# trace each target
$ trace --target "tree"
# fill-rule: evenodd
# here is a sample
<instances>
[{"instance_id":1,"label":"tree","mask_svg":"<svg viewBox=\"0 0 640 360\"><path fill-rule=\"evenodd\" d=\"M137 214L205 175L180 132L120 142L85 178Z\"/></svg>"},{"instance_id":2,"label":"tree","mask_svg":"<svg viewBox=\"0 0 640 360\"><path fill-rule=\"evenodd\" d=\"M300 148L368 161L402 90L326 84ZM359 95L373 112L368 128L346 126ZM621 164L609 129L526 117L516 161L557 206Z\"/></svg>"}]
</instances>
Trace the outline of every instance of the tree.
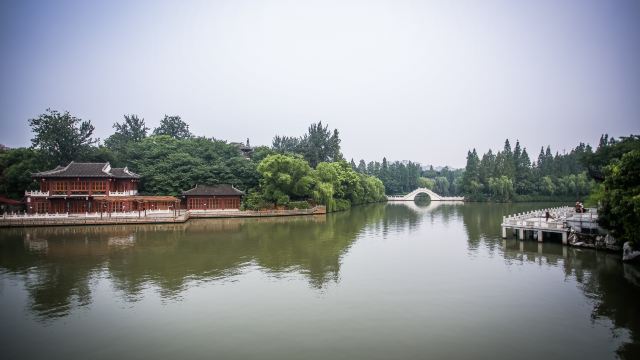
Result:
<instances>
[{"instance_id":1,"label":"tree","mask_svg":"<svg viewBox=\"0 0 640 360\"><path fill-rule=\"evenodd\" d=\"M442 176L440 176L435 178L435 187L433 190L438 194L442 196L448 196L449 194L449 186L450 186L449 182L447 178Z\"/></svg>"},{"instance_id":2,"label":"tree","mask_svg":"<svg viewBox=\"0 0 640 360\"><path fill-rule=\"evenodd\" d=\"M328 125L323 126L321 121L316 124L311 124L308 129L308 133L304 135L301 141L301 148L302 154L312 167L315 168L320 162L333 161L337 161L342 159L342 155L340 151L340 142L338 130L334 128L333 135L328 129Z\"/></svg>"},{"instance_id":3,"label":"tree","mask_svg":"<svg viewBox=\"0 0 640 360\"><path fill-rule=\"evenodd\" d=\"M0 151L0 193L14 199L21 199L24 195L24 191L38 188L37 183L31 178L31 173L44 170L47 166L46 158L37 150L29 148L20 148Z\"/></svg>"},{"instance_id":4,"label":"tree","mask_svg":"<svg viewBox=\"0 0 640 360\"><path fill-rule=\"evenodd\" d=\"M434 179L424 177L420 177L418 180L418 186L422 188L426 188L432 190L436 187L435 186L436 183Z\"/></svg>"},{"instance_id":5,"label":"tree","mask_svg":"<svg viewBox=\"0 0 640 360\"><path fill-rule=\"evenodd\" d=\"M185 139L189 138L193 136L189 130L189 125L182 120L180 116L171 116L165 115L163 120L162 119L158 128L154 129L153 134L156 135L167 135L177 139Z\"/></svg>"},{"instance_id":6,"label":"tree","mask_svg":"<svg viewBox=\"0 0 640 360\"><path fill-rule=\"evenodd\" d=\"M362 174L368 173L367 172L367 166L364 160L362 159L361 159L358 164L357 169L358 172Z\"/></svg>"},{"instance_id":7,"label":"tree","mask_svg":"<svg viewBox=\"0 0 640 360\"><path fill-rule=\"evenodd\" d=\"M328 125L323 126L321 122L310 124L307 134L299 138L283 136L275 136L272 142L273 149L280 153L294 153L302 155L314 169L320 162L330 162L342 160L342 155L340 151L340 141L338 129L332 131L328 130Z\"/></svg>"},{"instance_id":8,"label":"tree","mask_svg":"<svg viewBox=\"0 0 640 360\"><path fill-rule=\"evenodd\" d=\"M613 160L611 164L605 168L605 176L603 184L603 192L600 199L601 205L599 209L599 224L611 231L612 235L621 241L632 241L636 247L640 238L638 231L640 228L640 150L633 150L621 156L621 160Z\"/></svg>"},{"instance_id":9,"label":"tree","mask_svg":"<svg viewBox=\"0 0 640 360\"><path fill-rule=\"evenodd\" d=\"M46 154L51 164L65 164L71 161L78 159L82 153L88 151L91 146L100 140L92 138L94 127L89 120L85 121L70 115L68 111L61 113L55 110L47 109L46 112L33 119L28 120L33 132L36 135L31 139L33 148L41 150L43 154Z\"/></svg>"},{"instance_id":10,"label":"tree","mask_svg":"<svg viewBox=\"0 0 640 360\"><path fill-rule=\"evenodd\" d=\"M212 184L229 183L244 191L248 190L258 185L259 177L256 168L256 162L246 159L239 154L237 148L223 141L199 137L179 140L166 135L148 137L138 142L131 143L128 147L126 165L142 177L140 187L141 193L153 195L176 195L198 184Z\"/></svg>"},{"instance_id":11,"label":"tree","mask_svg":"<svg viewBox=\"0 0 640 360\"><path fill-rule=\"evenodd\" d=\"M279 205L287 205L291 199L299 199L303 200L311 196L311 191L313 187L315 180L311 173L311 169L309 165L303 158L293 155L276 154L268 156L259 163L257 170L261 176L260 185L263 191L264 197L267 201L271 201Z\"/></svg>"},{"instance_id":12,"label":"tree","mask_svg":"<svg viewBox=\"0 0 640 360\"><path fill-rule=\"evenodd\" d=\"M481 195L482 185L479 178L479 167L480 161L478 157L477 153L475 149L472 151L468 151L467 158L467 162L465 167L465 171L463 179L463 190L465 194L469 197L473 199L477 199Z\"/></svg>"},{"instance_id":13,"label":"tree","mask_svg":"<svg viewBox=\"0 0 640 360\"><path fill-rule=\"evenodd\" d=\"M148 127L146 127L144 119L140 119L137 115L130 114L132 115L124 115L124 120L122 123L114 122L113 128L117 131L105 140L105 145L112 149L121 149L127 144L131 142L139 142L147 136Z\"/></svg>"},{"instance_id":14,"label":"tree","mask_svg":"<svg viewBox=\"0 0 640 360\"><path fill-rule=\"evenodd\" d=\"M300 138L294 137L280 136L276 135L272 141L272 146L273 150L279 153L285 154L286 153L301 153Z\"/></svg>"}]
</instances>

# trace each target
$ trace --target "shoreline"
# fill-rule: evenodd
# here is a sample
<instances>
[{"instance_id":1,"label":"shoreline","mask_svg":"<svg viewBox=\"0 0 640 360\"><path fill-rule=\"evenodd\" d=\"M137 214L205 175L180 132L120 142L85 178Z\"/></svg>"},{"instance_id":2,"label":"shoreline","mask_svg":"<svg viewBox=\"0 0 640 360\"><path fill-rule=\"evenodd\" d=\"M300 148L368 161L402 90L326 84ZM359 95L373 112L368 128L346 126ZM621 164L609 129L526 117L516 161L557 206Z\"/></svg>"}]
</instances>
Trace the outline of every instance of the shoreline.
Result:
<instances>
[{"instance_id":1,"label":"shoreline","mask_svg":"<svg viewBox=\"0 0 640 360\"><path fill-rule=\"evenodd\" d=\"M103 216L99 218L95 216L70 216L60 217L56 216L46 217L38 217L32 216L0 218L0 228L41 227L68 226L136 225L139 224L176 224L188 222L191 218L195 219L236 218L252 218L273 217L294 216L327 215L325 206L317 206L310 209L247 211L213 211L187 210L183 213L175 215L163 216L146 216L142 217L128 216Z\"/></svg>"}]
</instances>

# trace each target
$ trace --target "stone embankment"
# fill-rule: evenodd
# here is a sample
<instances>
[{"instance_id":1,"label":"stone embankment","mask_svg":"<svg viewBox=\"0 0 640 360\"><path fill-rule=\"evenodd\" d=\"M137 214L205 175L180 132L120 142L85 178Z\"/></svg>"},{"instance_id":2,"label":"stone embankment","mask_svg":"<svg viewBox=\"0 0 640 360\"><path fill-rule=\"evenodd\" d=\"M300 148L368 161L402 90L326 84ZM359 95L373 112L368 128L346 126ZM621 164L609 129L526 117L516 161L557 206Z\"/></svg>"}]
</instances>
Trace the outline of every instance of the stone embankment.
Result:
<instances>
[{"instance_id":1,"label":"stone embankment","mask_svg":"<svg viewBox=\"0 0 640 360\"><path fill-rule=\"evenodd\" d=\"M251 211L229 210L196 210L164 211L160 210L143 212L106 213L62 214L5 214L0 217L0 227L29 227L52 226L78 226L101 225L146 224L171 223L183 223L192 218L239 218L320 215L326 214L326 209L323 205L308 209L278 210Z\"/></svg>"}]
</instances>

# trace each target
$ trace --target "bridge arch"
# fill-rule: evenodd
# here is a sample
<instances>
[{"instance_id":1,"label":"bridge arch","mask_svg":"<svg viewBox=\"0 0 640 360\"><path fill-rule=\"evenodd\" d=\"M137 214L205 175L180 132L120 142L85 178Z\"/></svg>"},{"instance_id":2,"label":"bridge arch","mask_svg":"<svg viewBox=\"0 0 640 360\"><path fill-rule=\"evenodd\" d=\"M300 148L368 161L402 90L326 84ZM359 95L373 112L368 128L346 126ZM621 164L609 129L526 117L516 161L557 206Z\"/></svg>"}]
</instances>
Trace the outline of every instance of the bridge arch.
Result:
<instances>
[{"instance_id":1,"label":"bridge arch","mask_svg":"<svg viewBox=\"0 0 640 360\"><path fill-rule=\"evenodd\" d=\"M428 195L431 201L464 201L464 197L447 197L441 196L431 190L427 188L419 188L403 196L387 196L387 201L414 201L417 195L424 194Z\"/></svg>"}]
</instances>

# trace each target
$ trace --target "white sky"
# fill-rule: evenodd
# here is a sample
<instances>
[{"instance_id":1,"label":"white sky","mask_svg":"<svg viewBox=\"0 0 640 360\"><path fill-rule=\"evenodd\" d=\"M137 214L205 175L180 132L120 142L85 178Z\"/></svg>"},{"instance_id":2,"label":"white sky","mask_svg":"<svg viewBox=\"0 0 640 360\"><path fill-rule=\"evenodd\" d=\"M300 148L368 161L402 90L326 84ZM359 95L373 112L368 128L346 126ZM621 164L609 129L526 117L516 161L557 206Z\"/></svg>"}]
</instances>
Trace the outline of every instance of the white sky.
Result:
<instances>
[{"instance_id":1,"label":"white sky","mask_svg":"<svg viewBox=\"0 0 640 360\"><path fill-rule=\"evenodd\" d=\"M322 121L340 130L345 158L412 160L426 164L464 166L467 149L474 147L481 153L501 148L505 138L519 139L534 159L543 144L561 152L582 142L596 143L601 133L617 136L640 132L640 1L326 1L150 1L129 4L124 1L46 3L11 1L0 4L0 143L13 147L29 145L31 135L26 121L50 107L93 121L97 136L104 139L112 133L111 125L126 113L139 114L153 128L165 114L180 115L197 135L269 145L274 134L300 136L311 122Z\"/></svg>"}]
</instances>

